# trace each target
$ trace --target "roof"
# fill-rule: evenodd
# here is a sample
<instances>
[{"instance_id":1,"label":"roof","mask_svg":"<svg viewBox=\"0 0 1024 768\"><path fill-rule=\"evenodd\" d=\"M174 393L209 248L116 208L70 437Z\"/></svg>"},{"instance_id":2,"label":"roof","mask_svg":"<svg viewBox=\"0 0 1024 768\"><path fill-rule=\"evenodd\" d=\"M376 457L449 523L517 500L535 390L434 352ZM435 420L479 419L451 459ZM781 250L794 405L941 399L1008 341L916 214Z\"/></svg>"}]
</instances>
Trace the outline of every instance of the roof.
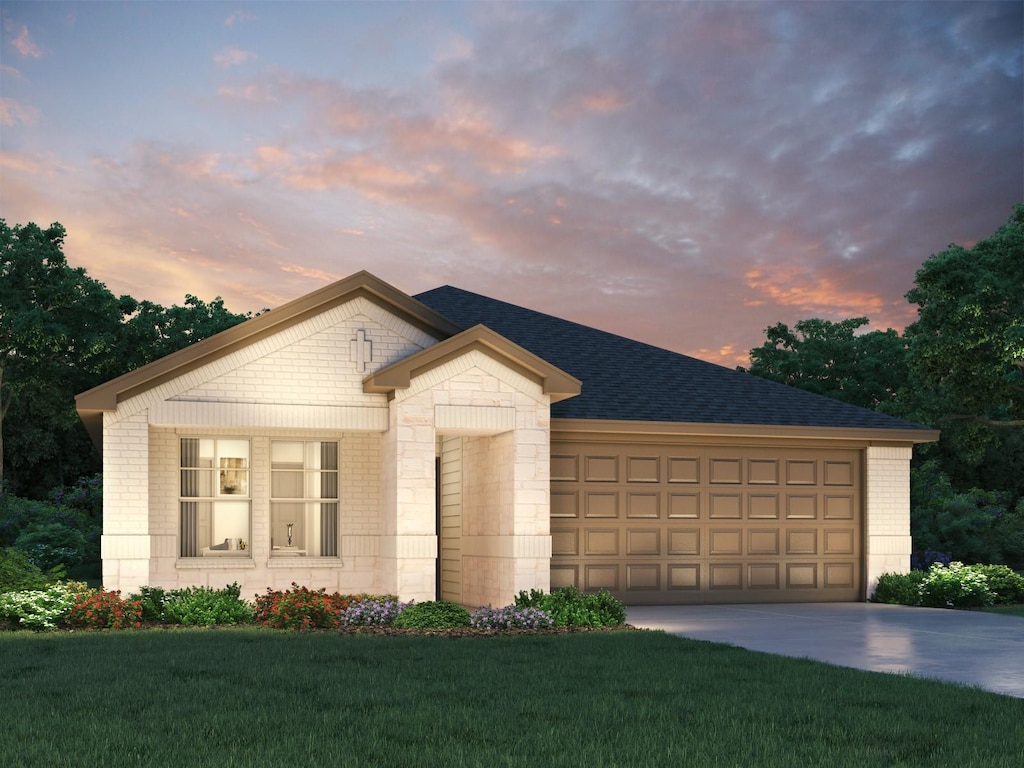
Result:
<instances>
[{"instance_id":1,"label":"roof","mask_svg":"<svg viewBox=\"0 0 1024 768\"><path fill-rule=\"evenodd\" d=\"M413 297L463 328L482 324L583 382L581 395L551 405L552 418L566 419L841 428L863 430L928 431L920 439L935 439L938 433L913 423L617 335L450 286L442 286Z\"/></svg>"},{"instance_id":2,"label":"roof","mask_svg":"<svg viewBox=\"0 0 1024 768\"><path fill-rule=\"evenodd\" d=\"M389 393L398 388L408 388L413 378L471 350L479 350L537 382L545 394L549 395L552 403L575 396L580 392L581 382L525 349L511 342L485 326L478 325L385 367L372 374L364 380L364 392Z\"/></svg>"}]
</instances>

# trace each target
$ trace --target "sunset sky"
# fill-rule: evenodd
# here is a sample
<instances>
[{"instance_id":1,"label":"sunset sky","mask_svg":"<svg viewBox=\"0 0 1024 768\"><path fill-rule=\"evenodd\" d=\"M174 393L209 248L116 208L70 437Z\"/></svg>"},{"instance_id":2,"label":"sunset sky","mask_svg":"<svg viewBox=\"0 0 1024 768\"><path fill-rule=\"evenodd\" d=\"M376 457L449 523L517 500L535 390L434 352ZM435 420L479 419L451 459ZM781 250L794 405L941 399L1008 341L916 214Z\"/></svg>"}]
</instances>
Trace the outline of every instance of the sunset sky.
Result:
<instances>
[{"instance_id":1,"label":"sunset sky","mask_svg":"<svg viewBox=\"0 0 1024 768\"><path fill-rule=\"evenodd\" d=\"M447 283L729 366L743 363L773 323L868 316L873 328L902 327L915 317L904 297L924 259L953 242L968 245L995 232L1024 197L1024 2L595 2L501 3L295 2L3 2L0 96L0 215L10 224L61 222L67 229L66 257L115 292L170 305L193 293L206 301L220 295L235 312L274 307L363 268L411 294Z\"/></svg>"}]
</instances>

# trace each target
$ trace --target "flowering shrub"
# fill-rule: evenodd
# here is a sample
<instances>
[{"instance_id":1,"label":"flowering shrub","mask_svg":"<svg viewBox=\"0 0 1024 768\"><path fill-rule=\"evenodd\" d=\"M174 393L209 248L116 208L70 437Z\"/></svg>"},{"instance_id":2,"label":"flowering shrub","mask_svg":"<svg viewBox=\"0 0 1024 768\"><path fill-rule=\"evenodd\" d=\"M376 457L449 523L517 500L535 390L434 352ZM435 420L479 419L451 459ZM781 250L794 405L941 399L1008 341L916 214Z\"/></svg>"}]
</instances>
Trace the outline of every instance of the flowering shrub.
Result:
<instances>
[{"instance_id":1,"label":"flowering shrub","mask_svg":"<svg viewBox=\"0 0 1024 768\"><path fill-rule=\"evenodd\" d=\"M955 560L946 567L938 563L933 564L920 587L920 604L924 606L949 608L978 607L991 605L996 597L987 585L987 576Z\"/></svg>"},{"instance_id":2,"label":"flowering shrub","mask_svg":"<svg viewBox=\"0 0 1024 768\"><path fill-rule=\"evenodd\" d=\"M470 616L470 626L482 629L530 629L547 628L555 625L551 616L538 608L509 606L495 609L488 606L479 608Z\"/></svg>"},{"instance_id":3,"label":"flowering shrub","mask_svg":"<svg viewBox=\"0 0 1024 768\"><path fill-rule=\"evenodd\" d=\"M337 593L328 596L324 588L314 591L293 582L292 589L283 592L268 589L266 595L257 595L255 599L255 621L268 627L301 630L317 628L332 628L338 626L338 611L351 602Z\"/></svg>"},{"instance_id":4,"label":"flowering shrub","mask_svg":"<svg viewBox=\"0 0 1024 768\"><path fill-rule=\"evenodd\" d=\"M142 627L141 621L143 610L142 601L135 599L122 600L119 591L91 591L77 596L68 613L67 620L68 625L96 629L106 628L117 629L132 627Z\"/></svg>"},{"instance_id":5,"label":"flowering shrub","mask_svg":"<svg viewBox=\"0 0 1024 768\"><path fill-rule=\"evenodd\" d=\"M42 590L28 590L0 594L0 618L15 622L18 626L35 630L54 630L65 618L76 600L76 596L88 590L83 582L62 582L50 586Z\"/></svg>"},{"instance_id":6,"label":"flowering shrub","mask_svg":"<svg viewBox=\"0 0 1024 768\"><path fill-rule=\"evenodd\" d=\"M994 594L994 604L1019 604L1024 603L1024 577L1005 565L979 565L968 566L969 570L984 575L987 580L987 586Z\"/></svg>"},{"instance_id":7,"label":"flowering shrub","mask_svg":"<svg viewBox=\"0 0 1024 768\"><path fill-rule=\"evenodd\" d=\"M341 626L382 626L391 625L399 614L408 604L399 602L395 599L390 597L372 598L355 601L339 612L338 621Z\"/></svg>"}]
</instances>

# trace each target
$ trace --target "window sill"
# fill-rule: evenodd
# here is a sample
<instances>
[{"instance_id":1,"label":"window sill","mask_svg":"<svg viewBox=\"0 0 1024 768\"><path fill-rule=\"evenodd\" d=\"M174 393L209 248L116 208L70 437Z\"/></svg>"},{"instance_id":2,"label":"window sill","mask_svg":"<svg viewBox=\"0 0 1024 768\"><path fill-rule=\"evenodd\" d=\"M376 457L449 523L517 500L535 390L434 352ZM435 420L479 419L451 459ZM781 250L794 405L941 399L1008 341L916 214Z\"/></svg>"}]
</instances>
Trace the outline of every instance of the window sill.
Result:
<instances>
[{"instance_id":1,"label":"window sill","mask_svg":"<svg viewBox=\"0 0 1024 768\"><path fill-rule=\"evenodd\" d=\"M185 570L217 570L240 569L254 569L257 564L249 557L216 557L212 558L197 557L193 558L183 558L176 560L175 568Z\"/></svg>"},{"instance_id":2,"label":"window sill","mask_svg":"<svg viewBox=\"0 0 1024 768\"><path fill-rule=\"evenodd\" d=\"M272 557L267 559L267 568L336 568L344 566L341 557L311 557L299 556L297 557Z\"/></svg>"}]
</instances>

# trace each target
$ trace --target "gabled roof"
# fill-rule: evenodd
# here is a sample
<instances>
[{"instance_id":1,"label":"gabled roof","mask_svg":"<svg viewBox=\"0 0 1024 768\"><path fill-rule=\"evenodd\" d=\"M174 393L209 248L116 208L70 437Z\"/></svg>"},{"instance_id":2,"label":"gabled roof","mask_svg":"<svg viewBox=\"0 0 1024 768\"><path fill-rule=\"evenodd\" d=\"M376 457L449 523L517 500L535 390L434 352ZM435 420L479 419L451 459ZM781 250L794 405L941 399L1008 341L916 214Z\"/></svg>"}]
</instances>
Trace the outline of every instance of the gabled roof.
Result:
<instances>
[{"instance_id":1,"label":"gabled roof","mask_svg":"<svg viewBox=\"0 0 1024 768\"><path fill-rule=\"evenodd\" d=\"M376 303L428 334L440 340L461 332L461 328L435 311L366 271L361 271L267 312L211 337L152 362L76 396L76 408L95 444L102 445L102 412L116 409L117 403L198 368L223 356L360 296Z\"/></svg>"},{"instance_id":2,"label":"gabled roof","mask_svg":"<svg viewBox=\"0 0 1024 768\"><path fill-rule=\"evenodd\" d=\"M919 425L603 331L450 286L442 286L414 297L464 328L482 324L584 382L581 395L552 405L551 416L558 419L835 428L892 431L893 439L908 439L907 430L916 433L916 440L936 440L938 433Z\"/></svg>"},{"instance_id":3,"label":"gabled roof","mask_svg":"<svg viewBox=\"0 0 1024 768\"><path fill-rule=\"evenodd\" d=\"M472 350L478 350L514 369L540 385L544 393L550 395L552 403L579 395L581 382L527 350L509 341L485 326L477 325L457 335L396 362L381 369L364 380L364 391L370 393L390 393L396 389L409 387L413 378Z\"/></svg>"}]
</instances>

